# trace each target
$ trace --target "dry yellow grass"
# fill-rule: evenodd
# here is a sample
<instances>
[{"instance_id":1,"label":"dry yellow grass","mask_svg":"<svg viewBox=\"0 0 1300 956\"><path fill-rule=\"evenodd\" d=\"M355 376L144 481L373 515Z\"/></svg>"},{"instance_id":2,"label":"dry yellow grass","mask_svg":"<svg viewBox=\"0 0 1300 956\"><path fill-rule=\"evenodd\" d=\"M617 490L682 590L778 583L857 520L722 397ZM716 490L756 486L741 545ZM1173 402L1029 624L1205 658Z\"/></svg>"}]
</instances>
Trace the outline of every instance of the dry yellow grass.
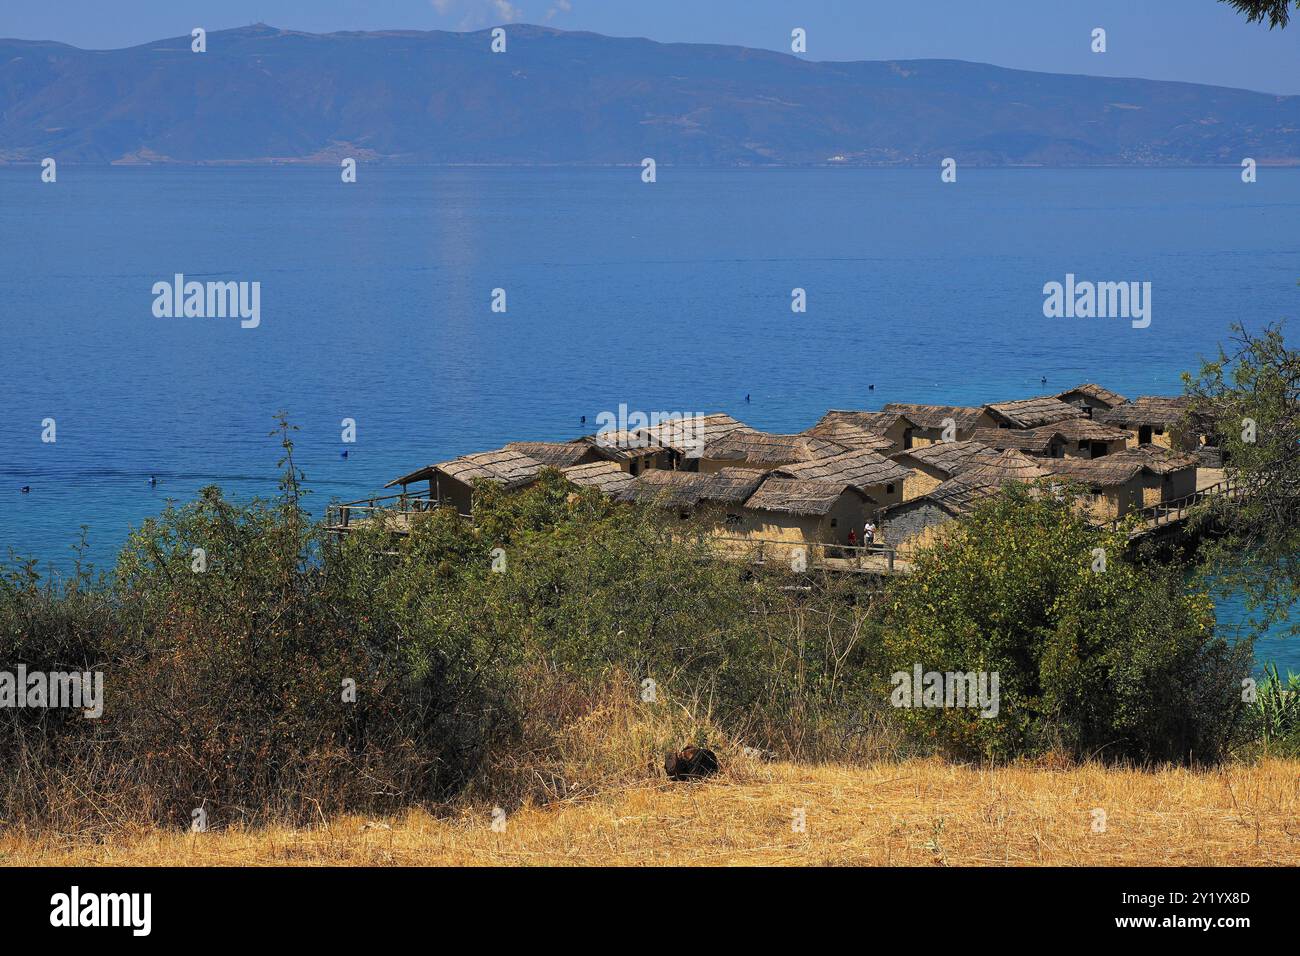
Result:
<instances>
[{"instance_id":1,"label":"dry yellow grass","mask_svg":"<svg viewBox=\"0 0 1300 956\"><path fill-rule=\"evenodd\" d=\"M1300 865L1300 761L1268 760L1211 771L1018 767L989 770L918 761L855 767L738 762L722 777L696 784L653 784L511 813L501 834L491 829L490 804L446 819L415 811L383 822L348 816L313 828L189 834L147 830L122 832L105 841L0 833L0 864L22 865L921 865ZM805 808L807 833L792 832L794 810ZM1105 832L1093 832L1094 808L1106 811Z\"/></svg>"}]
</instances>

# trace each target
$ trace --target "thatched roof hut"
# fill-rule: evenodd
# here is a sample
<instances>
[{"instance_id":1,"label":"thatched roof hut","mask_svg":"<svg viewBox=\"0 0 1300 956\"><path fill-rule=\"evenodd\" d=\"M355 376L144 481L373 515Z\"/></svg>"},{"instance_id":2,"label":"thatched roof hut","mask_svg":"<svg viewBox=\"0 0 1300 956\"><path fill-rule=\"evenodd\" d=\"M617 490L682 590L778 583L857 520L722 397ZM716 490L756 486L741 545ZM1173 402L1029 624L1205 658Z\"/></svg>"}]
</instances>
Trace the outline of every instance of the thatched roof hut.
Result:
<instances>
[{"instance_id":1,"label":"thatched roof hut","mask_svg":"<svg viewBox=\"0 0 1300 956\"><path fill-rule=\"evenodd\" d=\"M752 495L766 477L766 471L738 468L725 468L720 471L711 473L659 470L646 471L619 491L616 501L654 504L666 508L692 510L708 504L738 505Z\"/></svg>"},{"instance_id":2,"label":"thatched roof hut","mask_svg":"<svg viewBox=\"0 0 1300 956\"><path fill-rule=\"evenodd\" d=\"M1096 442L1109 443L1127 440L1127 433L1123 430L1086 417L1081 417L1066 420L1031 431L1050 431L1071 442Z\"/></svg>"},{"instance_id":3,"label":"thatched roof hut","mask_svg":"<svg viewBox=\"0 0 1300 956\"><path fill-rule=\"evenodd\" d=\"M548 466L562 469L571 466L600 460L601 456L597 450L589 444L568 442L519 441L507 443L504 449L516 451Z\"/></svg>"},{"instance_id":4,"label":"thatched roof hut","mask_svg":"<svg viewBox=\"0 0 1300 956\"><path fill-rule=\"evenodd\" d=\"M907 467L922 466L939 474L951 477L974 465L997 457L997 451L977 441L942 442L898 453L893 456L894 460Z\"/></svg>"},{"instance_id":5,"label":"thatched roof hut","mask_svg":"<svg viewBox=\"0 0 1300 956\"><path fill-rule=\"evenodd\" d=\"M884 410L903 414L918 427L929 430L942 430L945 426L945 420L951 419L959 432L993 424L984 408L906 403L889 403L884 406Z\"/></svg>"},{"instance_id":6,"label":"thatched roof hut","mask_svg":"<svg viewBox=\"0 0 1300 956\"><path fill-rule=\"evenodd\" d=\"M1097 459L1071 458L1051 462L1052 473L1057 476L1101 489L1110 488L1127 484L1141 473L1144 467L1142 461L1122 460L1121 453Z\"/></svg>"},{"instance_id":7,"label":"thatched roof hut","mask_svg":"<svg viewBox=\"0 0 1300 956\"><path fill-rule=\"evenodd\" d=\"M1127 428L1132 428L1143 425L1169 427L1178 424L1188 412L1190 402L1187 397L1141 396L1097 416L1099 421Z\"/></svg>"},{"instance_id":8,"label":"thatched roof hut","mask_svg":"<svg viewBox=\"0 0 1300 956\"><path fill-rule=\"evenodd\" d=\"M852 450L869 450L886 453L897 447L895 442L883 435L871 432L846 420L827 421L823 420L800 434L827 440Z\"/></svg>"},{"instance_id":9,"label":"thatched roof hut","mask_svg":"<svg viewBox=\"0 0 1300 956\"><path fill-rule=\"evenodd\" d=\"M1002 487L999 481L973 480L966 476L960 476L943 483L924 497L938 505L955 517L967 514L981 501L997 495Z\"/></svg>"},{"instance_id":10,"label":"thatched roof hut","mask_svg":"<svg viewBox=\"0 0 1300 956\"><path fill-rule=\"evenodd\" d=\"M826 483L849 484L869 492L872 487L900 483L910 475L910 471L896 462L869 449L845 452L827 457L792 465L785 465L773 471L775 477L802 479Z\"/></svg>"},{"instance_id":11,"label":"thatched roof hut","mask_svg":"<svg viewBox=\"0 0 1300 956\"><path fill-rule=\"evenodd\" d=\"M477 480L486 480L503 485L509 489L519 488L533 481L545 465L529 456L507 447L501 449L462 456L417 470L387 483L385 487L404 486L423 480L431 480L440 475L467 485Z\"/></svg>"},{"instance_id":12,"label":"thatched roof hut","mask_svg":"<svg viewBox=\"0 0 1300 956\"><path fill-rule=\"evenodd\" d=\"M1111 460L1133 461L1141 463L1156 474L1163 475L1187 469L1197 469L1199 460L1195 455L1178 452L1165 447L1153 444L1145 444L1126 449L1110 456Z\"/></svg>"},{"instance_id":13,"label":"thatched roof hut","mask_svg":"<svg viewBox=\"0 0 1300 956\"><path fill-rule=\"evenodd\" d=\"M668 419L655 425L634 430L639 434L645 435L654 443L673 450L681 457L700 458L711 444L733 431L747 427L741 422L724 413L711 414Z\"/></svg>"},{"instance_id":14,"label":"thatched roof hut","mask_svg":"<svg viewBox=\"0 0 1300 956\"><path fill-rule=\"evenodd\" d=\"M1152 444L1143 444L1117 453L1110 458L1141 463L1149 477L1144 481L1143 502L1145 506L1171 502L1189 497L1197 492L1199 459L1196 455L1182 453L1163 446Z\"/></svg>"},{"instance_id":15,"label":"thatched roof hut","mask_svg":"<svg viewBox=\"0 0 1300 956\"><path fill-rule=\"evenodd\" d=\"M588 446L597 450L601 455L609 460L622 461L653 455L668 450L656 442L649 436L640 432L609 429L573 440L571 444Z\"/></svg>"},{"instance_id":16,"label":"thatched roof hut","mask_svg":"<svg viewBox=\"0 0 1300 956\"><path fill-rule=\"evenodd\" d=\"M975 429L972 434L972 440L999 451L1013 449L1032 455L1043 457L1051 457L1064 446L1065 439L1055 430L1056 426L1042 426L1034 429L1004 428L985 428Z\"/></svg>"},{"instance_id":17,"label":"thatched roof hut","mask_svg":"<svg viewBox=\"0 0 1300 956\"><path fill-rule=\"evenodd\" d=\"M999 484L1011 481L1028 482L1051 474L1043 462L1030 457L1014 449L1007 449L991 459L984 460L974 464L952 480L965 482L969 484Z\"/></svg>"},{"instance_id":18,"label":"thatched roof hut","mask_svg":"<svg viewBox=\"0 0 1300 956\"><path fill-rule=\"evenodd\" d=\"M615 499L619 502L653 504L667 508L695 509L704 499L707 487L712 484L714 476L693 472L655 469L644 472L622 488Z\"/></svg>"},{"instance_id":19,"label":"thatched roof hut","mask_svg":"<svg viewBox=\"0 0 1300 956\"><path fill-rule=\"evenodd\" d=\"M851 484L772 477L763 482L758 488L744 503L746 509L819 517L828 515L845 494L858 495L864 504L874 503L870 497Z\"/></svg>"},{"instance_id":20,"label":"thatched roof hut","mask_svg":"<svg viewBox=\"0 0 1300 956\"><path fill-rule=\"evenodd\" d=\"M635 480L631 474L621 469L615 461L597 461L562 468L561 472L567 480L581 487L591 487L608 496L615 496L629 484Z\"/></svg>"},{"instance_id":21,"label":"thatched roof hut","mask_svg":"<svg viewBox=\"0 0 1300 956\"><path fill-rule=\"evenodd\" d=\"M901 412L888 410L876 411L830 410L806 433L836 441L843 435L845 447L857 449L868 448L882 452L885 448L896 451L911 447L917 424ZM887 442L884 446L867 442L860 438L863 434L872 435Z\"/></svg>"},{"instance_id":22,"label":"thatched roof hut","mask_svg":"<svg viewBox=\"0 0 1300 956\"><path fill-rule=\"evenodd\" d=\"M1211 429L1209 423L1192 414L1188 397L1141 396L1097 415L1099 421L1120 427L1136 434L1138 444L1154 443L1190 451L1198 448L1204 435Z\"/></svg>"},{"instance_id":23,"label":"thatched roof hut","mask_svg":"<svg viewBox=\"0 0 1300 956\"><path fill-rule=\"evenodd\" d=\"M985 407L998 425L1011 428L1026 429L1047 425L1082 416L1083 410L1051 396L1046 396L999 403L991 403Z\"/></svg>"},{"instance_id":24,"label":"thatched roof hut","mask_svg":"<svg viewBox=\"0 0 1300 956\"><path fill-rule=\"evenodd\" d=\"M742 463L761 468L770 468L786 464L809 461L842 453L847 449L842 446L825 439L802 434L776 434L745 428L737 428L707 444L702 456L702 466L718 466L728 462Z\"/></svg>"},{"instance_id":25,"label":"thatched roof hut","mask_svg":"<svg viewBox=\"0 0 1300 956\"><path fill-rule=\"evenodd\" d=\"M824 414L814 427L839 423L848 424L867 432L878 435L884 435L899 424L901 418L907 426L916 425L903 413L886 409L879 411L831 410Z\"/></svg>"},{"instance_id":26,"label":"thatched roof hut","mask_svg":"<svg viewBox=\"0 0 1300 956\"><path fill-rule=\"evenodd\" d=\"M1125 403L1128 399L1119 394L1094 383L1085 383L1055 395L1058 400L1084 408L1086 414L1092 414L1092 410L1097 409L1106 410Z\"/></svg>"},{"instance_id":27,"label":"thatched roof hut","mask_svg":"<svg viewBox=\"0 0 1300 956\"><path fill-rule=\"evenodd\" d=\"M739 467L725 467L711 474L715 482L706 490L707 500L714 501L724 504L739 504L745 502L769 476L770 472L764 470Z\"/></svg>"}]
</instances>

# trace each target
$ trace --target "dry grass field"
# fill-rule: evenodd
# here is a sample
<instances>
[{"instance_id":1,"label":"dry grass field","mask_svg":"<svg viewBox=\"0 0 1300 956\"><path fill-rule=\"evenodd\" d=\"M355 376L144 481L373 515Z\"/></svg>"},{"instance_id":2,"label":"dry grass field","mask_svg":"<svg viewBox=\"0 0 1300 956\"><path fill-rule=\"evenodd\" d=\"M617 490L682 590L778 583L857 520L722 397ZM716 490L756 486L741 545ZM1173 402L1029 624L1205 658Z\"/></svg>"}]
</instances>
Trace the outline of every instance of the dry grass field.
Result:
<instances>
[{"instance_id":1,"label":"dry grass field","mask_svg":"<svg viewBox=\"0 0 1300 956\"><path fill-rule=\"evenodd\" d=\"M653 783L510 813L503 833L492 830L490 803L440 817L417 811L385 821L346 816L308 829L270 829L197 834L125 829L103 836L72 839L0 830L0 865L510 865L906 865L911 866L1036 865L1300 865L1300 760L1267 760L1210 771L1146 771L1040 765L987 770L921 760L854 768L740 761L717 778L693 784ZM796 808L804 808L807 832L793 832ZM1094 832L1095 809L1105 811L1105 831Z\"/></svg>"}]
</instances>

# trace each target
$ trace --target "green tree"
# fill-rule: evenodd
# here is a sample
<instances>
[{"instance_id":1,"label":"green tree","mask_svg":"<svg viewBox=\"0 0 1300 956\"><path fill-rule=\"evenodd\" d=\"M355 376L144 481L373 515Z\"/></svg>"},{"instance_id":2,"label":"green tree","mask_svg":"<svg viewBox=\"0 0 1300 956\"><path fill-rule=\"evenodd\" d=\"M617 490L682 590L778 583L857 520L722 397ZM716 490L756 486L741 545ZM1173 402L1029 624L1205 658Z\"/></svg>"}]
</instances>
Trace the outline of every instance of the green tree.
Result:
<instances>
[{"instance_id":1,"label":"green tree","mask_svg":"<svg viewBox=\"0 0 1300 956\"><path fill-rule=\"evenodd\" d=\"M1193 413L1208 421L1223 452L1227 474L1239 483L1242 492L1236 499L1219 501L1207 517L1225 531L1225 535L1205 551L1207 564L1216 572L1222 587L1245 591L1260 628L1284 621L1300 595L1300 353L1287 347L1280 323L1255 334L1236 324L1233 328L1230 351L1220 348L1217 359L1204 362L1197 378L1185 376Z\"/></svg>"},{"instance_id":2,"label":"green tree","mask_svg":"<svg viewBox=\"0 0 1300 956\"><path fill-rule=\"evenodd\" d=\"M908 707L900 713L916 733L956 756L1005 758L1059 748L1081 758L1096 755L1144 760L1215 760L1227 753L1241 716L1240 680L1248 671L1250 646L1231 647L1214 635L1213 607L1206 594L1188 592L1176 570L1128 561L1126 531L1100 531L1087 520L1070 495L1045 487L1012 487L984 502L937 545L919 554L915 571L891 589L885 629L889 673L922 671L998 673L1001 701L995 717L973 709Z\"/></svg>"}]
</instances>

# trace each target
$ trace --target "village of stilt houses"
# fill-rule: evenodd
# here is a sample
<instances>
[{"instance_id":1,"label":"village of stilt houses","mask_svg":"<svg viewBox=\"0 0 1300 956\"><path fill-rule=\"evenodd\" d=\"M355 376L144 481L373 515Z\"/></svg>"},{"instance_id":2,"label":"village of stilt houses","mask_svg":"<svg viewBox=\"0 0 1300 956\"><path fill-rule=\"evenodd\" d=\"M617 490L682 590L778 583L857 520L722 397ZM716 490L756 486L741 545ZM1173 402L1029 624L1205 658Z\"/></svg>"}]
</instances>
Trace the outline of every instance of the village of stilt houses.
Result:
<instances>
[{"instance_id":1,"label":"village of stilt houses","mask_svg":"<svg viewBox=\"0 0 1300 956\"><path fill-rule=\"evenodd\" d=\"M1214 439L1183 397L1145 396L1129 399L1097 384L1083 384L1058 394L969 407L890 402L877 411L830 410L802 433L782 434L760 431L724 413L673 418L643 427L605 430L566 441L519 441L423 467L388 482L401 492L332 506L326 526L339 535L373 521L404 534L412 516L445 506L469 516L480 481L520 490L550 467L578 488L591 488L619 503L648 503L704 528L724 555L863 574L907 573L914 551L931 543L984 498L1015 482L1070 487L1095 524L1128 528L1132 538L1179 526L1201 500L1235 492Z\"/></svg>"}]
</instances>

